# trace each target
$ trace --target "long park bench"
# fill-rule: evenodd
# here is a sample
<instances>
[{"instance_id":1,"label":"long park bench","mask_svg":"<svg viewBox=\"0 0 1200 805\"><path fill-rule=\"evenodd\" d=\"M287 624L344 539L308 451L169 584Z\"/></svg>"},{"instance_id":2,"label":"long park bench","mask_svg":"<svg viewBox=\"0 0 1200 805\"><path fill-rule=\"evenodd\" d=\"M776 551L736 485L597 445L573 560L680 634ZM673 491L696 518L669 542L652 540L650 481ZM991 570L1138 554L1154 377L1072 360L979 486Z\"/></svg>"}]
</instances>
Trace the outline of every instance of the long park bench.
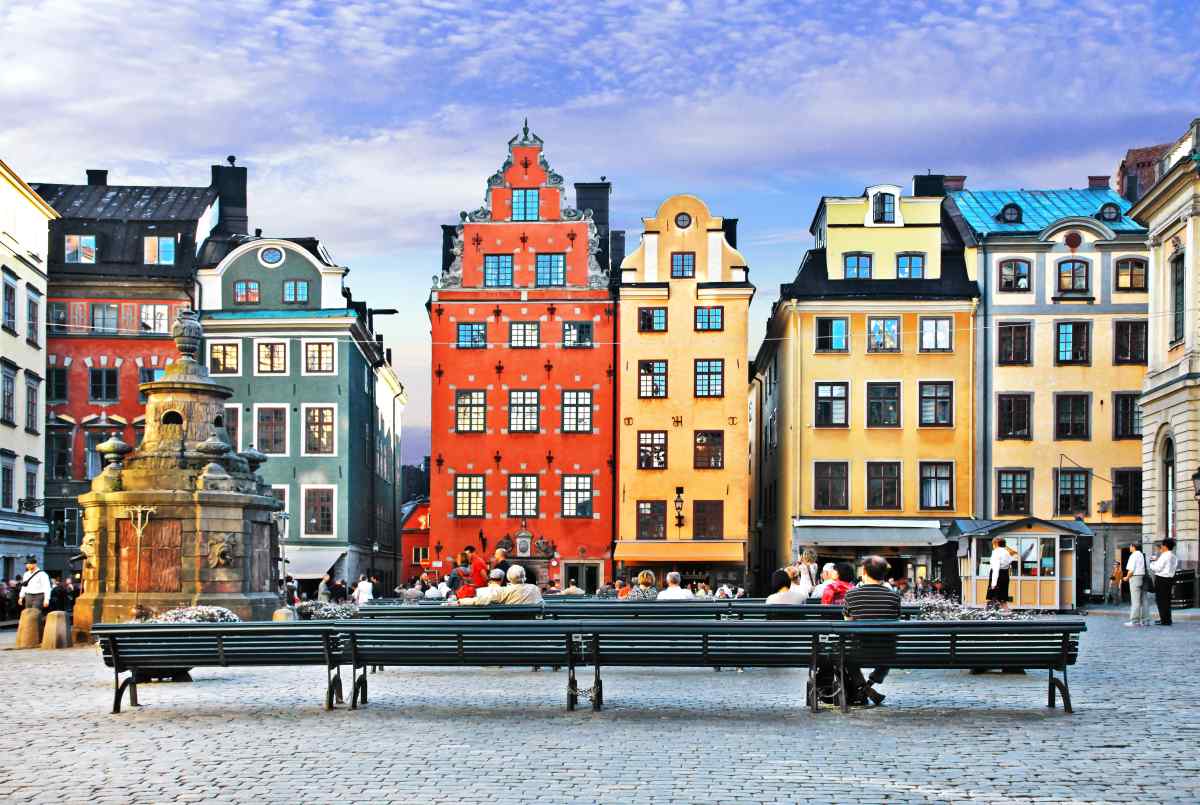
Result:
<instances>
[{"instance_id":1,"label":"long park bench","mask_svg":"<svg viewBox=\"0 0 1200 805\"><path fill-rule=\"evenodd\" d=\"M603 701L602 667L809 667L806 703L815 713L820 707L817 670L825 666L834 672L837 700L844 712L849 707L845 677L846 666L905 668L975 669L993 667L1017 667L1049 670L1048 706L1055 707L1056 693L1061 694L1065 711L1072 712L1066 669L1078 658L1078 637L1086 628L1082 621L898 621L770 620L650 618L428 619L403 617L284 623L98 625L92 628L104 647L105 660L114 670L114 712L119 712L122 693L129 686L135 706L138 674L184 667L322 665L327 666L326 709L332 708L341 691L340 663L349 662L353 675L351 710L368 701L367 669L372 666L562 666L568 669L567 706L573 710L582 694L599 710ZM580 690L575 670L589 666L595 671L592 687ZM123 683L119 674L131 674Z\"/></svg>"},{"instance_id":2,"label":"long park bench","mask_svg":"<svg viewBox=\"0 0 1200 805\"><path fill-rule=\"evenodd\" d=\"M342 663L341 634L332 621L291 622L190 623L186 624L94 624L91 632L99 640L105 663L114 671L114 690L113 713L120 713L123 694L128 690L130 703L138 707L137 684L149 678L167 675L186 678L187 670L197 667L324 666L327 671L325 707L330 710L343 696L340 669Z\"/></svg>"}]
</instances>

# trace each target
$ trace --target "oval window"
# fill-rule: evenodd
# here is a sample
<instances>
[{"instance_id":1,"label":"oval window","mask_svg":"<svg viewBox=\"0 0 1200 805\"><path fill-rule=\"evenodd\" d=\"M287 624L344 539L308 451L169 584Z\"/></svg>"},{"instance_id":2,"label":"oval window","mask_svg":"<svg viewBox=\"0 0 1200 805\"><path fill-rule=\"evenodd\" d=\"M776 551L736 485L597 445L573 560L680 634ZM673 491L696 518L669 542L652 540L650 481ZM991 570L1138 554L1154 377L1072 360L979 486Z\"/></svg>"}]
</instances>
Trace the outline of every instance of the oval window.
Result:
<instances>
[{"instance_id":1,"label":"oval window","mask_svg":"<svg viewBox=\"0 0 1200 805\"><path fill-rule=\"evenodd\" d=\"M675 223L678 228L683 229L690 227L692 220L691 216L685 212L680 212L675 218Z\"/></svg>"},{"instance_id":2,"label":"oval window","mask_svg":"<svg viewBox=\"0 0 1200 805\"><path fill-rule=\"evenodd\" d=\"M276 247L266 247L260 253L260 259L264 264L273 266L282 262L284 258L283 249Z\"/></svg>"}]
</instances>

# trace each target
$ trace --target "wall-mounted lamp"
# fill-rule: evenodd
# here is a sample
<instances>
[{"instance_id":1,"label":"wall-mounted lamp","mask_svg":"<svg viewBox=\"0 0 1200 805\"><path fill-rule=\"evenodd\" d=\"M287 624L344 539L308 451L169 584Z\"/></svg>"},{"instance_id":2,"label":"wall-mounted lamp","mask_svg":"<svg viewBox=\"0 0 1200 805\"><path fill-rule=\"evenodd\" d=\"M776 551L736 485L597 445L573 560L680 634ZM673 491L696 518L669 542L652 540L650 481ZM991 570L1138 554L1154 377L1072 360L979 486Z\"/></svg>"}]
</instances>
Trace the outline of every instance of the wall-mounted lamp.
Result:
<instances>
[{"instance_id":1,"label":"wall-mounted lamp","mask_svg":"<svg viewBox=\"0 0 1200 805\"><path fill-rule=\"evenodd\" d=\"M683 494L685 488L681 486L676 486L676 495L674 499L674 505L676 512L676 524L677 528L682 528L684 524L684 518L683 513L684 503Z\"/></svg>"}]
</instances>

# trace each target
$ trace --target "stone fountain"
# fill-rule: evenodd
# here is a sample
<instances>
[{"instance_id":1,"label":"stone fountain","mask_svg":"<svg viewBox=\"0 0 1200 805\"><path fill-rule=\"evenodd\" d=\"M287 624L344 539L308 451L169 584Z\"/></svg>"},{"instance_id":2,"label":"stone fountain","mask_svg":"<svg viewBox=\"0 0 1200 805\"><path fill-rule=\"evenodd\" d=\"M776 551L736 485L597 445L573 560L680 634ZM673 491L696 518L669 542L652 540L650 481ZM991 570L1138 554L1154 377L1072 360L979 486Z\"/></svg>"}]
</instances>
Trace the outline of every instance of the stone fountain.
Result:
<instances>
[{"instance_id":1,"label":"stone fountain","mask_svg":"<svg viewBox=\"0 0 1200 805\"><path fill-rule=\"evenodd\" d=\"M78 497L84 513L83 592L75 604L72 633L76 640L88 638L93 622L121 622L180 606L210 605L228 608L245 620L269 620L278 603L278 536L272 515L282 507L256 471L267 458L256 450L234 453L224 425L224 403L234 392L212 380L198 356L203 334L197 313L181 309L172 331L181 358L166 368L163 379L139 385L147 399L143 443L135 449L114 436L98 447L106 466L92 481L91 491Z\"/></svg>"}]
</instances>

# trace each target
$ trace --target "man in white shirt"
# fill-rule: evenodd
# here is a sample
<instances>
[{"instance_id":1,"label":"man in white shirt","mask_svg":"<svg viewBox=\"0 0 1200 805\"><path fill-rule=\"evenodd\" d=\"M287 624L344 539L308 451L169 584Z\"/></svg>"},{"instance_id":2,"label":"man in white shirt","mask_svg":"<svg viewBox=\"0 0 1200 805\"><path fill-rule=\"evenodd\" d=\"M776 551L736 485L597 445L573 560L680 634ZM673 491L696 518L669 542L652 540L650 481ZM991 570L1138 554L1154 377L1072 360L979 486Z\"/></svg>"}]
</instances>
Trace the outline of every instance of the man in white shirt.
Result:
<instances>
[{"instance_id":1,"label":"man in white shirt","mask_svg":"<svg viewBox=\"0 0 1200 805\"><path fill-rule=\"evenodd\" d=\"M29 555L26 562L26 571L22 577L18 599L18 603L23 604L25 609L33 609L41 611L48 610L52 588L49 576L38 567L37 556Z\"/></svg>"},{"instance_id":2,"label":"man in white shirt","mask_svg":"<svg viewBox=\"0 0 1200 805\"><path fill-rule=\"evenodd\" d=\"M373 585L365 575L361 575L354 591L353 598L354 603L359 606L363 606L368 601L373 600Z\"/></svg>"},{"instance_id":3,"label":"man in white shirt","mask_svg":"<svg viewBox=\"0 0 1200 805\"><path fill-rule=\"evenodd\" d=\"M1158 625L1167 626L1173 625L1171 611L1171 592L1175 576L1178 569L1179 561L1173 550L1177 542L1172 538L1168 537L1159 542L1159 554L1149 566L1154 576L1157 605L1160 618Z\"/></svg>"},{"instance_id":4,"label":"man in white shirt","mask_svg":"<svg viewBox=\"0 0 1200 805\"><path fill-rule=\"evenodd\" d=\"M1125 567L1124 581L1128 583L1131 597L1130 620L1123 625L1135 627L1149 624L1149 619L1145 604L1146 584L1148 578L1146 558L1137 543L1130 545L1130 554Z\"/></svg>"},{"instance_id":5,"label":"man in white shirt","mask_svg":"<svg viewBox=\"0 0 1200 805\"><path fill-rule=\"evenodd\" d=\"M656 600L691 600L695 597L691 590L681 587L681 575L677 572L673 571L668 573L666 577L667 583L667 587L659 593Z\"/></svg>"}]
</instances>

